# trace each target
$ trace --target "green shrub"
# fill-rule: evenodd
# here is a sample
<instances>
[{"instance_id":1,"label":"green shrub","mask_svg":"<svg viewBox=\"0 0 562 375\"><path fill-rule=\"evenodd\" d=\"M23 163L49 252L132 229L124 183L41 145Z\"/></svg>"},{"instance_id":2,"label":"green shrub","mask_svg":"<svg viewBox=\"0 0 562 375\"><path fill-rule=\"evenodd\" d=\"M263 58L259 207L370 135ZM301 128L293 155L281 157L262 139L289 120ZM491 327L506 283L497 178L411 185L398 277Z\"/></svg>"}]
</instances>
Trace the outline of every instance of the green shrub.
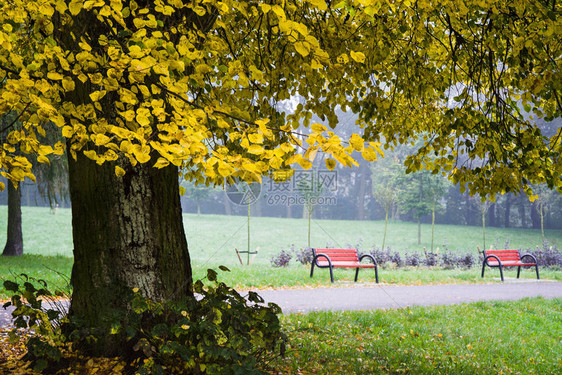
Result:
<instances>
[{"instance_id":1,"label":"green shrub","mask_svg":"<svg viewBox=\"0 0 562 375\"><path fill-rule=\"evenodd\" d=\"M43 280L30 277L22 273L19 277L23 282L22 284L12 281L5 281L3 285L7 292L11 292L12 298L2 306L6 308L12 306L16 308L12 313L15 328L10 331L9 336L13 343L19 341L18 329L28 329L33 331L34 335L29 338L26 343L27 353L22 360L31 362L35 371L40 372L50 367L61 365L61 349L67 346L66 338L61 334L61 325L67 321L65 315L65 308L57 298L68 296L60 291L52 292L47 289L47 283Z\"/></svg>"},{"instance_id":2,"label":"green shrub","mask_svg":"<svg viewBox=\"0 0 562 375\"><path fill-rule=\"evenodd\" d=\"M32 336L27 342L28 353L26 357L37 371L60 369L65 358L61 354L70 347L79 348L103 335L111 334L125 343L131 354L126 360L129 371L140 374L227 374L231 373L258 374L266 373L267 365L275 356L284 352L286 336L281 330L278 314L282 311L277 305L271 303L265 306L262 297L251 291L246 298L217 279L217 273L213 270L207 270L208 286L199 280L194 283L195 297L177 301L156 302L143 297L135 288L128 298L130 308L114 316L110 332L99 332L86 329L77 322L65 318L58 320L59 316L41 306L41 297L51 293L45 288L38 290L28 281L25 285L25 290L21 290L18 284L10 281L4 283L5 288L15 293L9 303L18 306L14 313L16 327L34 329L39 335ZM229 271L226 267L220 266L222 270ZM12 335L18 334L14 328Z\"/></svg>"}]
</instances>

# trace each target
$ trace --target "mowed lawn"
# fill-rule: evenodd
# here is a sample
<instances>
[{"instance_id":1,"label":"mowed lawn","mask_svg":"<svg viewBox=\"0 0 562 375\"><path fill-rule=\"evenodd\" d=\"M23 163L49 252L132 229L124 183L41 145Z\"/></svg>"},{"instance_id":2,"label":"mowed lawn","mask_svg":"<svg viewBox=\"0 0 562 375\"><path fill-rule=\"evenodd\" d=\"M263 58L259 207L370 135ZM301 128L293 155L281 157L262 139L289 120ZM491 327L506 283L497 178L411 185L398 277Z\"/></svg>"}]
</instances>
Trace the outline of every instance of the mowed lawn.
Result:
<instances>
[{"instance_id":1,"label":"mowed lawn","mask_svg":"<svg viewBox=\"0 0 562 375\"><path fill-rule=\"evenodd\" d=\"M306 314L292 314L282 317L283 325L290 336L286 358L277 360L276 367L284 374L443 374L562 374L562 299L547 300L540 298L506 302L482 302L449 306L437 306L357 312L317 312Z\"/></svg>"},{"instance_id":2,"label":"mowed lawn","mask_svg":"<svg viewBox=\"0 0 562 375\"><path fill-rule=\"evenodd\" d=\"M215 266L221 264L228 266L233 266L239 263L234 249L246 250L248 246L247 216L202 215L184 214L184 224L190 252L194 266ZM32 207L22 207L24 245L26 254L72 257L71 209L58 209L56 214L52 214L50 208ZM252 217L250 221L250 250L260 249L254 264L270 264L271 257L277 254L283 249L307 247L308 222L304 219L293 219L261 217ZM312 220L311 231L311 247L358 247L362 252L381 247L385 222L378 221ZM482 227L438 225L435 228L434 247L439 247L441 252L445 248L455 252L477 251L477 247L483 248ZM431 247L431 225L422 225L422 243L417 245L417 227L416 223L400 222L391 222L388 226L386 246L390 246L393 251L422 251ZM486 228L486 247L504 248L507 242L510 248L527 249L542 245L540 230L513 228ZM546 237L550 244L560 246L562 242L562 230L546 230ZM7 212L6 206L0 206L0 244L5 243L6 235L5 227Z\"/></svg>"}]
</instances>

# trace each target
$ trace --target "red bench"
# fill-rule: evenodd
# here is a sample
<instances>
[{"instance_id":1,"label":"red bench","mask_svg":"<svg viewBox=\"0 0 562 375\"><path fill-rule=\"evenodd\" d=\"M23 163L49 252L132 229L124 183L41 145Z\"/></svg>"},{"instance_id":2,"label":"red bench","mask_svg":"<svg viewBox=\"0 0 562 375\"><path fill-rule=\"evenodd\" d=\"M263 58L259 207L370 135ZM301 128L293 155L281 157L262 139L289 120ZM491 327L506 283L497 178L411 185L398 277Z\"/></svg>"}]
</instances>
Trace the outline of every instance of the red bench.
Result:
<instances>
[{"instance_id":1,"label":"red bench","mask_svg":"<svg viewBox=\"0 0 562 375\"><path fill-rule=\"evenodd\" d=\"M361 268L374 268L375 272L376 282L379 283L378 274L378 270L376 260L371 255L366 254L359 257L356 249L316 249L312 249L313 256L310 277L313 277L314 267L316 266L320 268L329 268L331 281L333 284L334 280L333 273L333 268L337 267L356 268L355 278L355 282L357 282L359 270ZM372 263L359 263L365 258L371 259Z\"/></svg>"},{"instance_id":2,"label":"red bench","mask_svg":"<svg viewBox=\"0 0 562 375\"><path fill-rule=\"evenodd\" d=\"M484 258L482 268L482 277L484 277L485 266L494 267L498 267L500 271L501 280L504 281L503 272L503 267L518 267L517 274L518 279L520 275L521 266L534 266L536 270L537 279L540 279L539 275L538 266L536 259L533 255L529 254L520 255L518 250L483 250ZM524 258L528 258L528 260L523 260Z\"/></svg>"}]
</instances>

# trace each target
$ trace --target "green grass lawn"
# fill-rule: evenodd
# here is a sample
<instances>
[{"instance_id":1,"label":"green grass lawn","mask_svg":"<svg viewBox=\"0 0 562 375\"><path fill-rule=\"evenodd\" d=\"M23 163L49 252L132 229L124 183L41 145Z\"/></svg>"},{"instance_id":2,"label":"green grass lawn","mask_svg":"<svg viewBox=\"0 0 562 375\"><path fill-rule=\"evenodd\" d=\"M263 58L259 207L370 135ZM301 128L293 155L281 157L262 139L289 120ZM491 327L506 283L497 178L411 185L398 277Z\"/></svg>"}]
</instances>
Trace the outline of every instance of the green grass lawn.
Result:
<instances>
[{"instance_id":1,"label":"green grass lawn","mask_svg":"<svg viewBox=\"0 0 562 375\"><path fill-rule=\"evenodd\" d=\"M200 266L216 266L221 264L233 266L239 263L234 249L247 250L247 218L242 216L201 215L184 214L184 224L193 264ZM49 208L33 207L22 207L24 244L25 254L72 256L71 209L59 209L54 216ZM250 229L252 250L259 247L259 253L255 260L255 264L269 264L271 257L283 249L288 249L293 245L297 248L304 248L307 244L307 221L303 219L263 218L256 217L251 219ZM384 226L384 221L375 221L313 220L311 246L316 247L357 247L365 251L381 246ZM477 246L483 247L481 227L438 225L435 230L435 246L443 249L445 244L450 251L476 251ZM431 225L422 225L422 244L417 246L417 227L416 223L393 222L389 224L386 244L394 251L417 251L422 252L424 247L429 249L431 245ZM533 248L543 243L539 230L511 228L486 228L487 248L491 245L502 249L508 241L511 248ZM546 237L551 244L559 246L562 242L562 230L551 230L546 232ZM0 206L0 223L6 223L7 208ZM0 227L0 244L5 243L6 230Z\"/></svg>"},{"instance_id":2,"label":"green grass lawn","mask_svg":"<svg viewBox=\"0 0 562 375\"><path fill-rule=\"evenodd\" d=\"M389 373L424 374L561 374L562 370L562 299L547 300L539 298L508 302L482 302L450 306L437 306L363 312L317 312L282 316L282 323L290 339L286 358L278 360L275 365L282 373L307 374L366 374Z\"/></svg>"}]
</instances>

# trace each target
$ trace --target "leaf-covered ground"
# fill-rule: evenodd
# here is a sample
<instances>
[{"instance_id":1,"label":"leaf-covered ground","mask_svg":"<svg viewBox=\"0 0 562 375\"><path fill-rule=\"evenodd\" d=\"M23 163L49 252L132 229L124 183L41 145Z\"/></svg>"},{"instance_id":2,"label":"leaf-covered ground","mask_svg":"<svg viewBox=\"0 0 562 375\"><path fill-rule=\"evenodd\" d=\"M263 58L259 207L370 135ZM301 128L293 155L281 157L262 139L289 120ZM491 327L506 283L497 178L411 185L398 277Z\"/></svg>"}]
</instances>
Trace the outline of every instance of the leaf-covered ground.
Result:
<instances>
[{"instance_id":1,"label":"leaf-covered ground","mask_svg":"<svg viewBox=\"0 0 562 375\"><path fill-rule=\"evenodd\" d=\"M79 375L94 374L105 375L122 374L125 364L118 359L114 358L90 358L81 356L74 352L64 351L63 354L66 366L56 373L60 375L67 375L74 374ZM26 352L24 343L29 334L23 331L19 331L20 339L16 344L11 342L9 336L9 329L0 330L0 374L25 375L35 375L40 373L34 371L30 366L21 359Z\"/></svg>"}]
</instances>

